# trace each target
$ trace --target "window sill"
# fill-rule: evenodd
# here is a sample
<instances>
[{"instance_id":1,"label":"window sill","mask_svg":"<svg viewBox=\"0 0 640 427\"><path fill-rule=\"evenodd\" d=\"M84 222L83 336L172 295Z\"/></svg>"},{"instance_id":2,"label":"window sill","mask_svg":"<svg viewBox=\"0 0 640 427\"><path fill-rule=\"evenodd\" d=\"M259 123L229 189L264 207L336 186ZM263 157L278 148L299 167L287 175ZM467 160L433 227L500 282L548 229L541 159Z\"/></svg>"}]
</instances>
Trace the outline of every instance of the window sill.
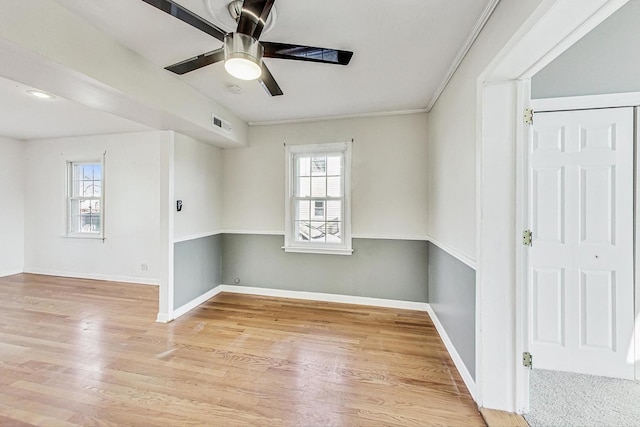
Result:
<instances>
[{"instance_id":1,"label":"window sill","mask_svg":"<svg viewBox=\"0 0 640 427\"><path fill-rule=\"evenodd\" d=\"M78 234L66 234L61 236L63 238L73 239L90 240L97 240L104 241L105 237L98 235Z\"/></svg>"},{"instance_id":2,"label":"window sill","mask_svg":"<svg viewBox=\"0 0 640 427\"><path fill-rule=\"evenodd\" d=\"M282 247L286 253L300 253L317 254L334 255L349 256L353 254L353 250L344 248L330 248L322 247L324 248L316 247Z\"/></svg>"}]
</instances>

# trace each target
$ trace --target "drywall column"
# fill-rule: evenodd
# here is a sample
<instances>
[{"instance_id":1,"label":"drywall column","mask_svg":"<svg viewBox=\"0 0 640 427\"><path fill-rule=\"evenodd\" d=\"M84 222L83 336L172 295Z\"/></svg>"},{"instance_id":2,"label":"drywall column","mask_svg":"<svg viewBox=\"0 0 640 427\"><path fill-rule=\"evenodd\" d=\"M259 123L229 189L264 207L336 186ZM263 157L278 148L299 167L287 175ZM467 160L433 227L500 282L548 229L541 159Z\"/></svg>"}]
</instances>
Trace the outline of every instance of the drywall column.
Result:
<instances>
[{"instance_id":1,"label":"drywall column","mask_svg":"<svg viewBox=\"0 0 640 427\"><path fill-rule=\"evenodd\" d=\"M4 208L0 213L0 239L2 243L0 247L0 277L23 272L24 264L24 198L25 186L24 182L25 166L25 150L26 142L0 137L0 199Z\"/></svg>"},{"instance_id":2,"label":"drywall column","mask_svg":"<svg viewBox=\"0 0 640 427\"><path fill-rule=\"evenodd\" d=\"M212 145L175 132L174 139L174 203L172 208L175 218L173 239L174 253L174 311L176 316L195 305L209 294L217 286L221 284L222 268L222 238L220 234L222 211L222 150ZM177 211L176 200L182 200L181 211Z\"/></svg>"},{"instance_id":3,"label":"drywall column","mask_svg":"<svg viewBox=\"0 0 640 427\"><path fill-rule=\"evenodd\" d=\"M174 247L173 243L174 229L174 212L173 208L174 194L174 131L163 132L160 144L160 238L160 246L159 250L160 256L160 277L158 322L166 323L172 319L173 307Z\"/></svg>"},{"instance_id":4,"label":"drywall column","mask_svg":"<svg viewBox=\"0 0 640 427\"><path fill-rule=\"evenodd\" d=\"M483 407L515 410L515 369L516 365L515 344L515 221L516 177L515 170L516 100L517 90L515 80L500 84L486 85L482 88L482 111L492 111L491 115L483 117L483 136L479 147L478 194L479 217L478 234L477 296L479 308L477 321L480 332L477 375Z\"/></svg>"}]
</instances>

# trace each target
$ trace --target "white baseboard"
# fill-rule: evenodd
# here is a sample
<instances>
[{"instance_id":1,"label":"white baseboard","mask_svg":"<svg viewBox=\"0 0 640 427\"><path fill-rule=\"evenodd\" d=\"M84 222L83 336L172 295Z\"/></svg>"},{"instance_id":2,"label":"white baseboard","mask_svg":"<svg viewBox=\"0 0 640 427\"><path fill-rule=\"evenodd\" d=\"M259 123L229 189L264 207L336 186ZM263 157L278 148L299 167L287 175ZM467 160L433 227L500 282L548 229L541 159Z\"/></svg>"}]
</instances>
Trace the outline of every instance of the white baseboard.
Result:
<instances>
[{"instance_id":1,"label":"white baseboard","mask_svg":"<svg viewBox=\"0 0 640 427\"><path fill-rule=\"evenodd\" d=\"M172 315L170 316L172 320L174 320L200 305L221 292L221 286L219 285L203 294L173 311Z\"/></svg>"},{"instance_id":2,"label":"white baseboard","mask_svg":"<svg viewBox=\"0 0 640 427\"><path fill-rule=\"evenodd\" d=\"M463 380L474 400L477 402L477 393L476 384L463 361L449 337L444 327L439 320L436 314L429 304L427 311L443 342L455 365Z\"/></svg>"},{"instance_id":3,"label":"white baseboard","mask_svg":"<svg viewBox=\"0 0 640 427\"><path fill-rule=\"evenodd\" d=\"M170 321L170 317L168 314L162 313L158 313L157 317L156 322L161 323L169 323Z\"/></svg>"},{"instance_id":4,"label":"white baseboard","mask_svg":"<svg viewBox=\"0 0 640 427\"><path fill-rule=\"evenodd\" d=\"M24 273L45 275L50 276L54 276L75 278L95 280L109 281L150 285L159 285L159 279L135 277L87 273L83 273L63 271L40 269L25 268Z\"/></svg>"},{"instance_id":5,"label":"white baseboard","mask_svg":"<svg viewBox=\"0 0 640 427\"><path fill-rule=\"evenodd\" d=\"M381 307L404 309L423 311L427 311L428 304L420 302L402 301L376 298L312 292L283 290L268 288L250 287L231 285L219 285L220 292L226 292L276 297L339 303L354 304Z\"/></svg>"},{"instance_id":6,"label":"white baseboard","mask_svg":"<svg viewBox=\"0 0 640 427\"><path fill-rule=\"evenodd\" d=\"M21 269L17 269L13 270L10 270L0 271L0 277L5 277L23 273L23 270Z\"/></svg>"}]
</instances>

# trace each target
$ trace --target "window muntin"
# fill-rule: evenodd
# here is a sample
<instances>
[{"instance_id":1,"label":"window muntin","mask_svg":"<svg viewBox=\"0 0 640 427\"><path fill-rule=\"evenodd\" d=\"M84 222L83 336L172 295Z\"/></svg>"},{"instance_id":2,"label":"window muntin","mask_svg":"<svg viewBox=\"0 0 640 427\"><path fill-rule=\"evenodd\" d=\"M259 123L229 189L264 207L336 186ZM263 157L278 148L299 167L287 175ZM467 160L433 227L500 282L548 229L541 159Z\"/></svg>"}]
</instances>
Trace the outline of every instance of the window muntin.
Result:
<instances>
[{"instance_id":1,"label":"window muntin","mask_svg":"<svg viewBox=\"0 0 640 427\"><path fill-rule=\"evenodd\" d=\"M68 206L67 236L103 237L103 161L84 161L82 162L68 162L68 187L67 192Z\"/></svg>"},{"instance_id":2,"label":"window muntin","mask_svg":"<svg viewBox=\"0 0 640 427\"><path fill-rule=\"evenodd\" d=\"M350 161L350 143L322 144L310 146L296 146L288 147L287 168L289 186L287 208L287 225L285 239L285 251L313 252L315 248L321 253L335 253L339 251L351 253L350 225L348 219L348 180Z\"/></svg>"}]
</instances>

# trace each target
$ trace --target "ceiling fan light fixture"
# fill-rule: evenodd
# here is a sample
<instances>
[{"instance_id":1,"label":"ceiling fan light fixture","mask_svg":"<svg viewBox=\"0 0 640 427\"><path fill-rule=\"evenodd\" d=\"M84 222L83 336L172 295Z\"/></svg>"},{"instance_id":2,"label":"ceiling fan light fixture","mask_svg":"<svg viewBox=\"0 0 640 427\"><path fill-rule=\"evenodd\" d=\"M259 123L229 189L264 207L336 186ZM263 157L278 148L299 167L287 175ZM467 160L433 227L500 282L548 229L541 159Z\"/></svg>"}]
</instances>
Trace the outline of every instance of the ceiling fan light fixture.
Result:
<instances>
[{"instance_id":1,"label":"ceiling fan light fixture","mask_svg":"<svg viewBox=\"0 0 640 427\"><path fill-rule=\"evenodd\" d=\"M230 75L242 80L254 80L258 78L262 75L262 65L263 47L257 40L247 35L240 33L230 33L225 36L224 40L225 68Z\"/></svg>"}]
</instances>

